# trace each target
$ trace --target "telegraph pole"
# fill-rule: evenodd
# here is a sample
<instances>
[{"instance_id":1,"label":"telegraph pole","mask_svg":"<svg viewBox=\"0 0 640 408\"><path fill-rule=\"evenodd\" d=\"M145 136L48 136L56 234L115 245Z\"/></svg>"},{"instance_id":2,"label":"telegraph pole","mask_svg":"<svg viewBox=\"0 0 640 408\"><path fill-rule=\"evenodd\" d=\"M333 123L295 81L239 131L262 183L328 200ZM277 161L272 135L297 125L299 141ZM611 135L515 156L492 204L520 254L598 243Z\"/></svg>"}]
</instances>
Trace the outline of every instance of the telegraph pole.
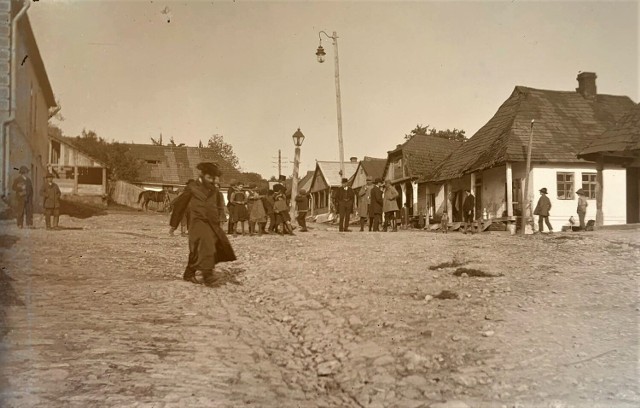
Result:
<instances>
[{"instance_id":1,"label":"telegraph pole","mask_svg":"<svg viewBox=\"0 0 640 408\"><path fill-rule=\"evenodd\" d=\"M525 231L527 223L527 216L531 211L531 201L529 193L529 178L530 174L531 160L533 137L534 120L532 118L531 123L526 162L524 193L524 199L521 224L521 234L525 235Z\"/></svg>"}]
</instances>

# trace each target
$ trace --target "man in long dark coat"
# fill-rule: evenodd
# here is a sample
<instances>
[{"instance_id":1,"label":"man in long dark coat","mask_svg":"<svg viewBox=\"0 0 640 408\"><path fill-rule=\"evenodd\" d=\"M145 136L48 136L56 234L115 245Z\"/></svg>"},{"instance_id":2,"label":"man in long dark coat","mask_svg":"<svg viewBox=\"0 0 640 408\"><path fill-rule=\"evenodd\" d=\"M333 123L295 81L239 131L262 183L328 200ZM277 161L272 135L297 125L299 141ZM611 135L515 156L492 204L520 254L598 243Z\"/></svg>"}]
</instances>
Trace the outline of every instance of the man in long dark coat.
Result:
<instances>
[{"instance_id":1,"label":"man in long dark coat","mask_svg":"<svg viewBox=\"0 0 640 408\"><path fill-rule=\"evenodd\" d=\"M59 225L60 207L61 192L58 185L53 182L54 177L52 173L48 173L45 178L46 182L41 191L41 195L43 199L43 205L45 216L46 230L54 229L58 229ZM53 223L51 223L51 216L53 216Z\"/></svg>"},{"instance_id":2,"label":"man in long dark coat","mask_svg":"<svg viewBox=\"0 0 640 408\"><path fill-rule=\"evenodd\" d=\"M220 262L228 262L236 260L233 249L225 233L220 226L220 196L214 182L216 177L221 175L217 166L213 163L200 163L197 167L200 172L199 179L187 186L185 190L175 201L174 207L170 220L170 235L176 230L185 212L189 210L189 254L188 263L182 279L195 283L199 283L196 278L196 271L202 271L204 284L208 286L216 286L219 282L219 278L214 275L215 265Z\"/></svg>"},{"instance_id":3,"label":"man in long dark coat","mask_svg":"<svg viewBox=\"0 0 640 408\"><path fill-rule=\"evenodd\" d=\"M355 195L354 191L348 184L348 179L342 177L342 187L336 191L335 200L335 205L339 213L339 232L350 232L349 227L350 216L353 210Z\"/></svg>"},{"instance_id":4,"label":"man in long dark coat","mask_svg":"<svg viewBox=\"0 0 640 408\"><path fill-rule=\"evenodd\" d=\"M465 224L464 229L465 235L470 229L473 233L473 227L475 207L475 197L470 190L466 190L467 195L464 201L463 206L463 220Z\"/></svg>"},{"instance_id":5,"label":"man in long dark coat","mask_svg":"<svg viewBox=\"0 0 640 408\"><path fill-rule=\"evenodd\" d=\"M33 228L33 185L31 180L28 176L29 170L26 166L21 166L19 170L19 175L13 182L12 188L15 193L15 208L17 216L17 226L22 229L24 220L26 217L26 226L29 228Z\"/></svg>"},{"instance_id":6,"label":"man in long dark coat","mask_svg":"<svg viewBox=\"0 0 640 408\"><path fill-rule=\"evenodd\" d=\"M541 195L536 206L534 210L534 215L538 215L538 227L540 233L543 233L544 222L548 228L550 233L553 233L553 228L549 220L550 211L552 206L551 202L547 195L548 193L546 187L539 190Z\"/></svg>"},{"instance_id":7,"label":"man in long dark coat","mask_svg":"<svg viewBox=\"0 0 640 408\"><path fill-rule=\"evenodd\" d=\"M376 179L370 193L369 218L369 231L379 232L381 230L379 228L381 221L383 209L383 194L380 188L382 181L381 179Z\"/></svg>"}]
</instances>

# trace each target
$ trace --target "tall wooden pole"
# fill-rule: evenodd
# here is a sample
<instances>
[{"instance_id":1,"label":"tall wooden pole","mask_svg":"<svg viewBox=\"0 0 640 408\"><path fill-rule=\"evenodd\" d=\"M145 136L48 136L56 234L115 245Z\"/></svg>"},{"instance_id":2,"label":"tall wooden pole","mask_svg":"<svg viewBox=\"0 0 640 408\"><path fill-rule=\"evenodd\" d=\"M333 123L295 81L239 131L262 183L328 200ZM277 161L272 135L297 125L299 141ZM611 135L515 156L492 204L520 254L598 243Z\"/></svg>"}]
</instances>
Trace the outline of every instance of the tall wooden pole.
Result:
<instances>
[{"instance_id":1,"label":"tall wooden pole","mask_svg":"<svg viewBox=\"0 0 640 408\"><path fill-rule=\"evenodd\" d=\"M278 153L278 177L279 179L282 173L281 164L281 151L279 148Z\"/></svg>"},{"instance_id":2,"label":"tall wooden pole","mask_svg":"<svg viewBox=\"0 0 640 408\"><path fill-rule=\"evenodd\" d=\"M507 194L506 198L507 208L507 216L512 218L513 214L513 186L512 169L512 165L509 161L506 164L506 188Z\"/></svg>"},{"instance_id":3,"label":"tall wooden pole","mask_svg":"<svg viewBox=\"0 0 640 408\"><path fill-rule=\"evenodd\" d=\"M528 212L530 212L531 204L530 206L529 183L530 176L531 158L533 138L534 119L531 120L530 133L527 153L525 175L524 195L525 199L522 208L521 230L521 234L524 235L526 229Z\"/></svg>"},{"instance_id":4,"label":"tall wooden pole","mask_svg":"<svg viewBox=\"0 0 640 408\"><path fill-rule=\"evenodd\" d=\"M291 201L290 213L292 221L295 217L296 202L295 200L298 194L298 181L299 183L298 177L300 158L300 147L296 146L295 148L294 163L292 184Z\"/></svg>"},{"instance_id":5,"label":"tall wooden pole","mask_svg":"<svg viewBox=\"0 0 640 408\"><path fill-rule=\"evenodd\" d=\"M344 166L344 152L343 147L342 124L341 99L339 72L338 40L337 32L335 30L332 37L335 53L335 78L336 90L337 112L338 132L339 154L341 177L347 177Z\"/></svg>"}]
</instances>

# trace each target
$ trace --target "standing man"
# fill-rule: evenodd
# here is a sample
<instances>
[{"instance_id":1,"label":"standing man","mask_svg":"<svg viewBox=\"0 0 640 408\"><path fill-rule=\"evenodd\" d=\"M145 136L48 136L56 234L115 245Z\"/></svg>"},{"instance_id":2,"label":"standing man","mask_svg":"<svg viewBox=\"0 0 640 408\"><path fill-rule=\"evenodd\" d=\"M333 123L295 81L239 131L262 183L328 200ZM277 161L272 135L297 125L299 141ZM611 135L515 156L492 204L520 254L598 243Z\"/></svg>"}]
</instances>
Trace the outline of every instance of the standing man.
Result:
<instances>
[{"instance_id":1,"label":"standing man","mask_svg":"<svg viewBox=\"0 0 640 408\"><path fill-rule=\"evenodd\" d=\"M399 209L397 202L397 199L399 195L398 191L393 187L390 180L385 180L385 187L383 195L383 211L385 215L385 219L384 224L383 231L387 232L389 224L391 224L392 232L397 232L397 218L396 213Z\"/></svg>"},{"instance_id":2,"label":"standing man","mask_svg":"<svg viewBox=\"0 0 640 408\"><path fill-rule=\"evenodd\" d=\"M234 202L233 204L233 197L235 193L235 188L237 183L235 180L231 180L229 188L227 194L227 208L229 216L228 219L227 234L233 234L232 226L233 227L232 219L233 209Z\"/></svg>"},{"instance_id":3,"label":"standing man","mask_svg":"<svg viewBox=\"0 0 640 408\"><path fill-rule=\"evenodd\" d=\"M357 211L360 218L360 232L364 232L364 227L367 221L369 214L370 197L373 181L371 177L367 175L366 181L366 185L360 188L358 192L358 198ZM371 231L371 226L368 230Z\"/></svg>"},{"instance_id":4,"label":"standing man","mask_svg":"<svg viewBox=\"0 0 640 408\"><path fill-rule=\"evenodd\" d=\"M467 195L464 201L463 206L463 219L465 223L465 227L464 234L466 234L470 229L473 234L473 229L472 225L475 218L474 216L475 206L475 198L470 190L466 190Z\"/></svg>"},{"instance_id":5,"label":"standing man","mask_svg":"<svg viewBox=\"0 0 640 408\"><path fill-rule=\"evenodd\" d=\"M46 181L41 190L41 194L44 200L43 205L45 213L46 230L54 229L58 229L60 210L60 202L61 192L58 185L53 182L54 177L52 173L48 173L45 178ZM53 225L51 222L51 216L53 216Z\"/></svg>"},{"instance_id":6,"label":"standing man","mask_svg":"<svg viewBox=\"0 0 640 408\"><path fill-rule=\"evenodd\" d=\"M369 231L372 231L372 226L375 233L380 231L379 227L382 220L383 204L383 194L381 188L382 183L382 179L378 178L373 186L370 192L369 218Z\"/></svg>"},{"instance_id":7,"label":"standing man","mask_svg":"<svg viewBox=\"0 0 640 408\"><path fill-rule=\"evenodd\" d=\"M339 213L339 232L350 232L349 227L350 216L353 210L355 195L354 191L348 184L348 178L342 178L342 187L336 191L335 201L335 205Z\"/></svg>"},{"instance_id":8,"label":"standing man","mask_svg":"<svg viewBox=\"0 0 640 408\"><path fill-rule=\"evenodd\" d=\"M550 223L549 218L550 210L552 206L550 200L547 196L547 188L543 188L538 191L542 194L541 195L534 211L534 215L538 215L539 216L538 220L539 232L543 233L543 222L546 223L550 233L554 232L552 226Z\"/></svg>"},{"instance_id":9,"label":"standing man","mask_svg":"<svg viewBox=\"0 0 640 408\"><path fill-rule=\"evenodd\" d=\"M33 228L33 187L31 179L28 177L29 169L25 166L21 166L19 170L19 175L13 182L12 188L15 193L15 199L17 218L17 225L19 228L23 228L23 222L26 217L26 224L28 228Z\"/></svg>"},{"instance_id":10,"label":"standing man","mask_svg":"<svg viewBox=\"0 0 640 408\"><path fill-rule=\"evenodd\" d=\"M307 212L309 211L309 197L305 189L301 189L299 193L295 198L297 211L297 217L296 219L298 224L301 228L300 232L307 232L306 219Z\"/></svg>"},{"instance_id":11,"label":"standing man","mask_svg":"<svg viewBox=\"0 0 640 408\"><path fill-rule=\"evenodd\" d=\"M218 190L215 186L215 178L220 176L221 174L216 164L205 162L198 164L197 169L201 171L198 179L186 187L185 191L176 199L170 221L170 232L172 236L187 209L189 210L189 254L188 263L183 275L184 280L195 283L199 283L196 277L196 271L201 270L205 286L218 286L221 278L214 275L214 268L217 263L235 261L236 257L227 236L220 227Z\"/></svg>"},{"instance_id":12,"label":"standing man","mask_svg":"<svg viewBox=\"0 0 640 408\"><path fill-rule=\"evenodd\" d=\"M585 193L583 189L579 189L576 193L578 196L578 200L577 211L579 218L580 226L580 230L583 231L585 230L585 221L588 204L587 198Z\"/></svg>"}]
</instances>

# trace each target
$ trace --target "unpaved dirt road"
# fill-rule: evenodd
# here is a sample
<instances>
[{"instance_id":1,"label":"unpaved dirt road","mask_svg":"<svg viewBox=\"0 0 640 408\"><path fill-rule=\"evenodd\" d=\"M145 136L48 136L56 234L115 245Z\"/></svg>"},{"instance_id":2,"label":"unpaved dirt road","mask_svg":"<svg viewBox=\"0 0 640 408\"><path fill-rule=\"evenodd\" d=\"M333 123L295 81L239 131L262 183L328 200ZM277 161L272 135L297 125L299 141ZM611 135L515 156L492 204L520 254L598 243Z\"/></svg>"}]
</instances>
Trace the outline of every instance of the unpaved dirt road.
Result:
<instances>
[{"instance_id":1,"label":"unpaved dirt road","mask_svg":"<svg viewBox=\"0 0 640 408\"><path fill-rule=\"evenodd\" d=\"M61 224L72 229L53 232L16 229L11 222L2 221L1 329L0 405L4 407L303 407L640 407L638 380L639 342L638 261L640 257L640 238L637 230L513 237L500 232L471 235L402 231L395 233L340 233L319 227L312 232L291 237L272 236L232 238L239 261L221 266L227 284L213 289L181 281L187 253L186 238L168 236L166 215L112 214L83 220L64 218ZM473 269L465 275L453 276L458 267ZM438 299L440 292L449 290L451 299ZM436 268L440 264L454 262L460 266ZM475 277L477 271L493 276Z\"/></svg>"}]
</instances>

